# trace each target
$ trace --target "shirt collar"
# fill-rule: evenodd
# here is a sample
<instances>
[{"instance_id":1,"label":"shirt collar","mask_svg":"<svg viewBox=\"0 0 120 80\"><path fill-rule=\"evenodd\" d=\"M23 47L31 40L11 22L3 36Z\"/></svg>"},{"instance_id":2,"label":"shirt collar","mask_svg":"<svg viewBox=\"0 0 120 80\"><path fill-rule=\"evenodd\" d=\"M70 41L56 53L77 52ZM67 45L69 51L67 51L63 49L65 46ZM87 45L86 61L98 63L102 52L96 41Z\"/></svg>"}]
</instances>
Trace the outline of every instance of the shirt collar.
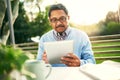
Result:
<instances>
[{"instance_id":1,"label":"shirt collar","mask_svg":"<svg viewBox=\"0 0 120 80\"><path fill-rule=\"evenodd\" d=\"M70 31L70 27L68 26L68 27L65 31L67 37ZM57 37L57 31L53 30L53 31Z\"/></svg>"}]
</instances>

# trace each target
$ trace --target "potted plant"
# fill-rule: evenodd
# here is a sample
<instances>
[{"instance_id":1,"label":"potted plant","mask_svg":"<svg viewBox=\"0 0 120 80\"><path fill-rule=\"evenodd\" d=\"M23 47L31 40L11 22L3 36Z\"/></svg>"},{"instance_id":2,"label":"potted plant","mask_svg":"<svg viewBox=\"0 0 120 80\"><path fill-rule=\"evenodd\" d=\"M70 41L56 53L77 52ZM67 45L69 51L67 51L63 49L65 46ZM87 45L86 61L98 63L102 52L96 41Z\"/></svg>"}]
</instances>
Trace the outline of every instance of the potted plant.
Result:
<instances>
[{"instance_id":1,"label":"potted plant","mask_svg":"<svg viewBox=\"0 0 120 80\"><path fill-rule=\"evenodd\" d=\"M16 49L11 46L8 46L0 44L0 80L10 80L10 76L8 75L14 70L16 70L21 71L23 64L28 58L29 60L29 57L24 53L26 52L24 52L20 49Z\"/></svg>"}]
</instances>

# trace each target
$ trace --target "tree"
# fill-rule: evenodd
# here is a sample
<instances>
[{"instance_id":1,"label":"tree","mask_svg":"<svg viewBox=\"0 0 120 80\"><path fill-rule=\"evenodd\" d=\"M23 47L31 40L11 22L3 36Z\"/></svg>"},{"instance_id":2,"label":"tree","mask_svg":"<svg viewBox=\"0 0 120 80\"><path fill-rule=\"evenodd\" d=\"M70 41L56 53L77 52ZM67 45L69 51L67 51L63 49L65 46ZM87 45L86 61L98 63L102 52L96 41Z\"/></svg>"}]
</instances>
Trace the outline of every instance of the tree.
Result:
<instances>
[{"instance_id":1,"label":"tree","mask_svg":"<svg viewBox=\"0 0 120 80\"><path fill-rule=\"evenodd\" d=\"M103 29L100 34L103 35L107 35L116 34L120 34L120 29L119 16L118 11L115 12L109 11L108 14L107 14L104 22L100 22L104 25L99 27L103 27L101 28Z\"/></svg>"},{"instance_id":2,"label":"tree","mask_svg":"<svg viewBox=\"0 0 120 80\"><path fill-rule=\"evenodd\" d=\"M106 15L106 22L110 22L111 21L119 23L117 22L119 22L119 18L118 11L114 12L111 11L107 13L109 14Z\"/></svg>"},{"instance_id":3,"label":"tree","mask_svg":"<svg viewBox=\"0 0 120 80\"><path fill-rule=\"evenodd\" d=\"M26 14L25 15L25 11L23 5L25 3L21 2L20 1L19 8L19 14L14 24L14 25L15 39L16 43L25 42L29 36L29 20Z\"/></svg>"},{"instance_id":4,"label":"tree","mask_svg":"<svg viewBox=\"0 0 120 80\"><path fill-rule=\"evenodd\" d=\"M37 17L35 18L33 22L29 23L31 24L31 32L30 30L31 34L31 38L33 36L41 36L46 32L51 29L50 25L49 24L48 17L47 13L48 15L47 9L47 7L45 12L42 12L38 13Z\"/></svg>"},{"instance_id":5,"label":"tree","mask_svg":"<svg viewBox=\"0 0 120 80\"><path fill-rule=\"evenodd\" d=\"M0 6L1 4L0 9L0 43L5 44L6 44L10 33L10 30L8 26L8 19L7 12L6 7L7 9L6 2L5 0L0 0ZM11 3L12 7L11 5L12 9L12 23L13 25L18 15L18 11L19 7L18 4L19 6L19 0L12 0Z\"/></svg>"},{"instance_id":6,"label":"tree","mask_svg":"<svg viewBox=\"0 0 120 80\"><path fill-rule=\"evenodd\" d=\"M36 15L36 19L35 17L32 21L29 21L28 16L27 18L26 12L23 6L24 3L22 2L20 2L19 10L19 14L17 19L16 20L14 25L15 31L14 29L15 33L15 37L16 43L23 43L31 41L31 39L30 41L31 37L38 36L40 36L52 28L50 26L49 24L48 17L47 13L48 15L48 8L47 6L46 11L42 12L43 11L39 11Z\"/></svg>"},{"instance_id":7,"label":"tree","mask_svg":"<svg viewBox=\"0 0 120 80\"><path fill-rule=\"evenodd\" d=\"M108 22L104 28L104 30L100 33L103 35L109 35L116 34L120 34L120 23L118 23L111 21L112 22Z\"/></svg>"}]
</instances>

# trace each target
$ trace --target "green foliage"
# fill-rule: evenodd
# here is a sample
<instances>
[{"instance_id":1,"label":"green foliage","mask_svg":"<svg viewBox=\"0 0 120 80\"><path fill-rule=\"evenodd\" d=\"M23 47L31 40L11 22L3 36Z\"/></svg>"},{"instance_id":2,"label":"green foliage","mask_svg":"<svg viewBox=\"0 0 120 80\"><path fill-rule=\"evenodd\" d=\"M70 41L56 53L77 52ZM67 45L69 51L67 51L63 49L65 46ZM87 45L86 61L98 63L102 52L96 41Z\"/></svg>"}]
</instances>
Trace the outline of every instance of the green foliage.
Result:
<instances>
[{"instance_id":1,"label":"green foliage","mask_svg":"<svg viewBox=\"0 0 120 80\"><path fill-rule=\"evenodd\" d=\"M37 36L41 36L46 32L51 29L50 25L49 24L47 12L47 10L44 12L40 12L38 13L36 18L31 22L29 22L29 20L26 14L25 15L25 11L23 7L23 3L21 1L19 9L19 14L17 19L14 25L15 37L16 44L17 43L22 43L31 41L29 39L32 37Z\"/></svg>"},{"instance_id":2,"label":"green foliage","mask_svg":"<svg viewBox=\"0 0 120 80\"><path fill-rule=\"evenodd\" d=\"M100 22L102 23L104 27L102 27L102 31L101 31L100 35L107 35L116 34L120 34L120 27L119 16L117 11L115 12L111 11L110 10L106 16L106 18L104 22ZM101 27L101 26L100 25L100 27Z\"/></svg>"},{"instance_id":3,"label":"green foliage","mask_svg":"<svg viewBox=\"0 0 120 80\"><path fill-rule=\"evenodd\" d=\"M21 49L15 49L11 46L0 45L0 75L7 74L8 74L14 69L16 69L20 71L22 68L22 66L25 61L25 60L29 59Z\"/></svg>"},{"instance_id":4,"label":"green foliage","mask_svg":"<svg viewBox=\"0 0 120 80\"><path fill-rule=\"evenodd\" d=\"M120 23L114 22L111 21L111 22L106 23L106 26L105 26L103 31L100 33L103 35L107 35L116 34L120 34Z\"/></svg>"},{"instance_id":5,"label":"green foliage","mask_svg":"<svg viewBox=\"0 0 120 80\"><path fill-rule=\"evenodd\" d=\"M30 31L28 31L32 33L30 33L32 38L32 36L41 36L46 32L51 29L50 24L49 26L48 15L47 17L46 12L40 12L42 13L38 13L38 14L34 21L32 22L30 22Z\"/></svg>"},{"instance_id":6,"label":"green foliage","mask_svg":"<svg viewBox=\"0 0 120 80\"><path fill-rule=\"evenodd\" d=\"M19 14L14 24L14 28L15 38L16 43L25 42L27 38L28 36L29 38L29 32L28 31L29 27L28 22L28 18L25 14L25 10L24 9L23 4L24 3L20 2L19 7Z\"/></svg>"}]
</instances>

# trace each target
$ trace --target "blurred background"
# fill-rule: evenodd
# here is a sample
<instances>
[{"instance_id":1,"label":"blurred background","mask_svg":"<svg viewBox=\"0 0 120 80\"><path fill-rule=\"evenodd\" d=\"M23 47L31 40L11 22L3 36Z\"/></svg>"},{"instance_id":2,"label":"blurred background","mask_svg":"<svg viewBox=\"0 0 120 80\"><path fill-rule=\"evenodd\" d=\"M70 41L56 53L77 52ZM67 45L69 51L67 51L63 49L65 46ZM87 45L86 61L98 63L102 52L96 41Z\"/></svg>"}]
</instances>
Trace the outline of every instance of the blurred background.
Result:
<instances>
[{"instance_id":1,"label":"blurred background","mask_svg":"<svg viewBox=\"0 0 120 80\"><path fill-rule=\"evenodd\" d=\"M70 17L70 25L84 31L90 36L108 35L115 34L120 34L120 0L82 0L76 0L72 1L66 0L20 0L19 3L18 9L18 14L13 24L14 31L15 41L16 44L21 43L31 42L35 39L34 38L39 36L39 38L45 33L51 29L51 28L48 21L48 14L47 16L49 5L56 3L63 3L68 9ZM14 10L14 6L13 6L17 0L13 0L15 1L11 1L12 8L12 12ZM10 37L7 38L6 44L10 44ZM1 37L2 35L2 27L1 29ZM7 18L6 16L5 19ZM31 39L32 37L32 41Z\"/></svg>"}]
</instances>

